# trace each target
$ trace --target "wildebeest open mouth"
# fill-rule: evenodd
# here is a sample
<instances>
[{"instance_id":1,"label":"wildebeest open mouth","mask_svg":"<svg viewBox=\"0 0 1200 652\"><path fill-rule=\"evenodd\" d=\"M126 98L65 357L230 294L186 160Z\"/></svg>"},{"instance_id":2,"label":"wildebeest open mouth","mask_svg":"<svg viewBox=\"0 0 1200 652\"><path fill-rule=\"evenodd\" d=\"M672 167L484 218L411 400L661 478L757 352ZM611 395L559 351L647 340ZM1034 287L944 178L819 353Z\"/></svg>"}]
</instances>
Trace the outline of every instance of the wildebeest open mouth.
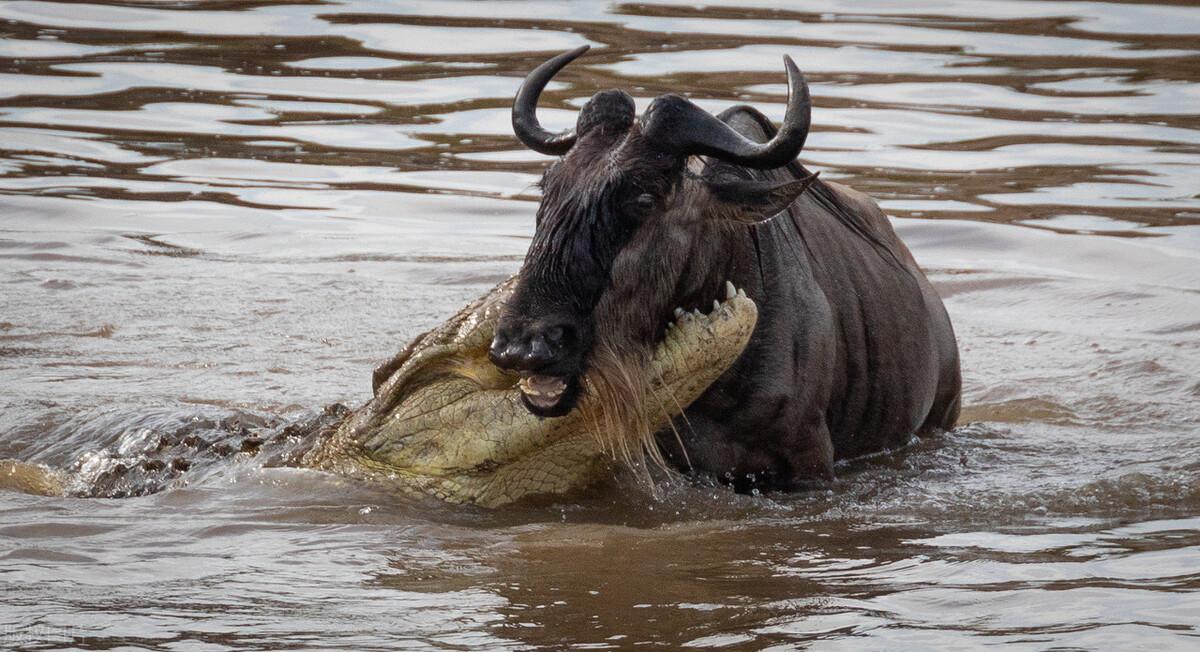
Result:
<instances>
[{"instance_id":1,"label":"wildebeest open mouth","mask_svg":"<svg viewBox=\"0 0 1200 652\"><path fill-rule=\"evenodd\" d=\"M570 412L578 402L583 384L578 376L547 373L522 373L517 385L520 391L523 402L532 413L544 417L553 417L562 416ZM725 297L721 300L713 300L711 312L703 313L697 308L689 312L680 307L676 307L673 312L673 318L668 320L661 331L664 335L685 324L699 321L698 326L703 327L720 318L727 303L737 297L746 297L745 292L727 281L725 285Z\"/></svg>"},{"instance_id":2,"label":"wildebeest open mouth","mask_svg":"<svg viewBox=\"0 0 1200 652\"><path fill-rule=\"evenodd\" d=\"M518 383L524 402L531 412L540 416L560 416L570 411L574 406L578 398L579 382L577 377L542 374L523 374Z\"/></svg>"}]
</instances>

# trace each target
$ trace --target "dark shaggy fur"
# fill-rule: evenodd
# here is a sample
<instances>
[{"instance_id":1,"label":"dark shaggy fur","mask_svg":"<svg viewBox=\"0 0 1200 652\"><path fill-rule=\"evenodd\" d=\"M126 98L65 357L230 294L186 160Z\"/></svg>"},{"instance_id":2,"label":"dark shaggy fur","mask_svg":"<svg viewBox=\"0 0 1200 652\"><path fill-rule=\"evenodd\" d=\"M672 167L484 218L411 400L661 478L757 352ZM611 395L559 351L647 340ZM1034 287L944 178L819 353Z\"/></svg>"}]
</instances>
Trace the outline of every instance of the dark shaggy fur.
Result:
<instances>
[{"instance_id":1,"label":"dark shaggy fur","mask_svg":"<svg viewBox=\"0 0 1200 652\"><path fill-rule=\"evenodd\" d=\"M952 427L957 417L960 385L956 342L942 303L873 201L837 184L814 181L797 162L771 171L751 170L714 160L666 156L646 143L632 119L605 124L585 109L576 146L545 174L537 232L501 324L515 329L549 319L569 326L573 334L551 372L591 377L587 388L609 420L596 426L602 442L617 455L637 461L664 459L680 468L712 473L741 490L797 487L810 480L832 477L834 460L903 445L918 430ZM645 366L675 308L708 310L727 280L744 289L759 306L759 324L749 345L735 364L664 433L649 433L644 408L635 398L645 395ZM720 118L755 141L770 139L775 130L759 112L740 106Z\"/></svg>"}]
</instances>

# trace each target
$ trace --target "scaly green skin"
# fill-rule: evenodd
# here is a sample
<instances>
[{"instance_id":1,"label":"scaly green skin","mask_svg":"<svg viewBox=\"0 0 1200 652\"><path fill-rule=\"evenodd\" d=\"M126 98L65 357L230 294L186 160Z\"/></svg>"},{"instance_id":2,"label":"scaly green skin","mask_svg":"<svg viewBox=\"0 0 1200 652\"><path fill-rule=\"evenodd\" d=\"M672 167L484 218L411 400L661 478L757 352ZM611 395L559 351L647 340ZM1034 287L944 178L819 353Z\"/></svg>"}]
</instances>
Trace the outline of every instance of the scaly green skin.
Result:
<instances>
[{"instance_id":1,"label":"scaly green skin","mask_svg":"<svg viewBox=\"0 0 1200 652\"><path fill-rule=\"evenodd\" d=\"M533 416L522 404L516 376L501 373L486 357L495 324L514 283L509 279L398 354L372 400L327 430L314 430L310 436L318 441L296 464L384 484L399 490L435 496L445 501L495 507L536 495L556 495L584 487L597 479L613 458L600 445L594 429L605 419L585 391L579 406L566 416L546 419ZM756 305L740 293L707 315L687 314L675 322L656 349L649 367L649 395L643 398L651 428L663 428L733 364L750 339L757 319ZM46 496L68 493L69 473L11 460L0 460L0 487Z\"/></svg>"},{"instance_id":2,"label":"scaly green skin","mask_svg":"<svg viewBox=\"0 0 1200 652\"><path fill-rule=\"evenodd\" d=\"M486 357L498 315L514 284L509 280L424 337L398 360L400 366L378 389L376 397L341 424L336 433L304 458L302 465L386 482L432 495L449 502L496 507L533 495L559 494L591 484L611 459L594 436L585 393L578 408L560 418L537 418L522 405L515 376L499 372ZM708 315L684 315L656 348L650 367L650 395L644 398L652 428L662 428L696 398L734 362L751 337L757 318L756 305L742 294L729 299Z\"/></svg>"}]
</instances>

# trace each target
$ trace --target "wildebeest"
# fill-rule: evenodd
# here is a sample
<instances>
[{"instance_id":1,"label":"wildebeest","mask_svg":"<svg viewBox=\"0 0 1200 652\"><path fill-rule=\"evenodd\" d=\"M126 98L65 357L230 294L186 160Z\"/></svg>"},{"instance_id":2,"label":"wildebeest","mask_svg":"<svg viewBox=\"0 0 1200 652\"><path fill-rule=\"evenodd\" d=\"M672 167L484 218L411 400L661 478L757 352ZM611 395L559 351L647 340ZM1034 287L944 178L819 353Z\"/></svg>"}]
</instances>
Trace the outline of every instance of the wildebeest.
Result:
<instances>
[{"instance_id":1,"label":"wildebeest","mask_svg":"<svg viewBox=\"0 0 1200 652\"><path fill-rule=\"evenodd\" d=\"M541 127L534 112L542 89L557 72L585 51L587 46L550 58L528 75L514 101L512 120L517 137L532 150L561 157L544 172L534 235L514 291L502 314L488 355L499 368L520 372L525 405L535 414L551 417L569 413L582 391L593 391L622 418L602 429L614 447L649 453L682 468L715 475L739 490L792 488L833 475L834 461L905 445L915 433L953 427L959 412L961 384L956 338L942 302L875 202L859 192L815 177L796 161L809 131L811 104L807 83L791 59L784 56L789 86L786 116L778 130L753 107L735 106L715 117L679 95L659 95L638 119L631 96L617 89L597 93L583 106L574 129L554 135ZM639 418L640 408L623 398L637 394L648 352L680 312L706 308L737 286L759 305L759 322L741 358L677 419L672 430L648 434ZM586 370L594 380L585 389L579 379Z\"/></svg>"}]
</instances>

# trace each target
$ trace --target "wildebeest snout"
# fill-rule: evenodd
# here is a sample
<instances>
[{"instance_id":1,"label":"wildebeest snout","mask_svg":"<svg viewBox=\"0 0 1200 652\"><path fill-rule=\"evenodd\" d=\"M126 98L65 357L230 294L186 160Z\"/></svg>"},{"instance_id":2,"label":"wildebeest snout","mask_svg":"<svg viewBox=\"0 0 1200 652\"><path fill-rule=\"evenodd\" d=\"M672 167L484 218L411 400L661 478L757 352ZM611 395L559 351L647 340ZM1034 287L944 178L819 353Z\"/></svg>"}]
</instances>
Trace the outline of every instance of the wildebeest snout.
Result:
<instances>
[{"instance_id":1,"label":"wildebeest snout","mask_svg":"<svg viewBox=\"0 0 1200 652\"><path fill-rule=\"evenodd\" d=\"M489 358L496 365L505 370L530 372L542 370L552 366L561 361L571 328L567 325L557 324L534 323L530 324L513 325L506 328L498 328L489 349Z\"/></svg>"}]
</instances>

